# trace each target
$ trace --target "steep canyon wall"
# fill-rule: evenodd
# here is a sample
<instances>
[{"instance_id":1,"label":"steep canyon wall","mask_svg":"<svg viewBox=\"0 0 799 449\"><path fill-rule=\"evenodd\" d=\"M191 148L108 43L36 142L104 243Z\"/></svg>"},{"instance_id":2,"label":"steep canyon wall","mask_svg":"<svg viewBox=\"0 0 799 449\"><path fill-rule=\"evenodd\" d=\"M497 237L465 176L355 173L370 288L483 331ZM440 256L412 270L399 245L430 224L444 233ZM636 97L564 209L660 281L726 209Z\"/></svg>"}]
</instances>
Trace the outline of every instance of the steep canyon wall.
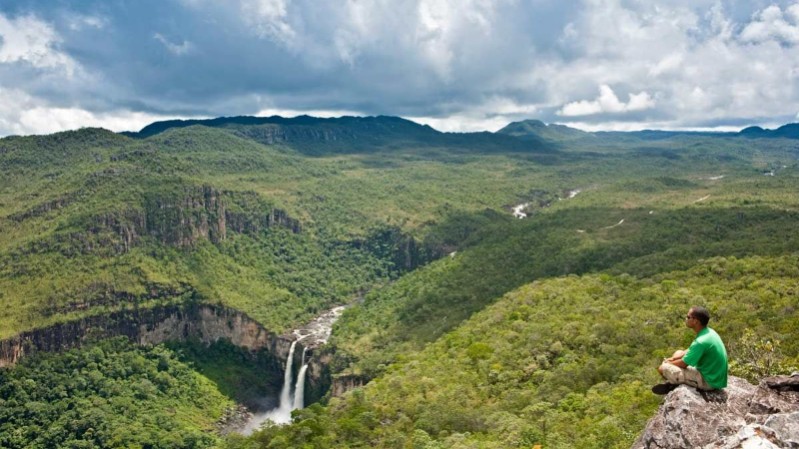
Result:
<instances>
[{"instance_id":1,"label":"steep canyon wall","mask_svg":"<svg viewBox=\"0 0 799 449\"><path fill-rule=\"evenodd\" d=\"M93 316L25 332L5 340L0 340L0 368L16 364L21 358L36 352L57 352L83 346L99 339L124 336L134 343L144 345L154 345L170 341L199 341L208 344L224 339L255 354L265 354L275 359L274 371L279 377L287 359L293 336L277 335L239 311L217 305L194 304L122 311L106 315ZM330 386L329 374L323 360L311 360L306 379L307 385L305 397L306 403L315 402L324 395ZM301 354L303 347L301 341L294 350ZM313 348L309 348L308 356L313 355Z\"/></svg>"}]
</instances>

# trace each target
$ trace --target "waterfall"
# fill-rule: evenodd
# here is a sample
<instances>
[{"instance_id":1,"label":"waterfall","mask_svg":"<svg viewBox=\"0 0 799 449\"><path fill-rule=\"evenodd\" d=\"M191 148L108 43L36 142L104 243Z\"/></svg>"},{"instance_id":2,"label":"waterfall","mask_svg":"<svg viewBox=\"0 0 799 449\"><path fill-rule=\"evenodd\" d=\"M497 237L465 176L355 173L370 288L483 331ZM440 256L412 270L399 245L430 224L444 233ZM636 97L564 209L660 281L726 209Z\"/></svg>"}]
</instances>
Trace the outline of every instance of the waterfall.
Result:
<instances>
[{"instance_id":1,"label":"waterfall","mask_svg":"<svg viewBox=\"0 0 799 449\"><path fill-rule=\"evenodd\" d=\"M294 398L293 409L300 409L304 407L304 382L306 373L308 366L307 364L304 364L299 371L295 390L295 394Z\"/></svg>"},{"instance_id":2,"label":"waterfall","mask_svg":"<svg viewBox=\"0 0 799 449\"><path fill-rule=\"evenodd\" d=\"M292 410L296 409L300 409L304 407L304 385L305 377L308 365L305 361L305 357L307 349L307 347L304 347L303 350L301 362L301 367L298 373L297 381L295 387L294 399L293 404Z\"/></svg>"},{"instance_id":3,"label":"waterfall","mask_svg":"<svg viewBox=\"0 0 799 449\"><path fill-rule=\"evenodd\" d=\"M321 315L301 329L294 330L292 333L297 339L291 343L287 357L283 383L280 394L278 406L265 412L254 414L240 432L244 435L249 435L260 428L265 421L269 420L277 424L286 424L291 422L291 412L295 409L300 409L304 407L304 385L307 375L308 364L306 358L308 345L312 348L326 343L331 334L333 325L346 308L340 305ZM298 341L308 338L308 344L304 347L296 384L292 384L292 373L294 353ZM270 405L274 403L274 398L269 398ZM294 386L295 394L291 395L292 385Z\"/></svg>"},{"instance_id":4,"label":"waterfall","mask_svg":"<svg viewBox=\"0 0 799 449\"><path fill-rule=\"evenodd\" d=\"M290 416L291 404L292 403L290 393L291 393L293 360L294 352L298 340L294 340L291 344L287 358L286 367L284 375L284 381L281 392L279 406L279 411L288 410Z\"/></svg>"},{"instance_id":5,"label":"waterfall","mask_svg":"<svg viewBox=\"0 0 799 449\"><path fill-rule=\"evenodd\" d=\"M292 342L289 351L287 358L283 384L279 400L279 406L263 414L255 416L251 423L247 427L243 433L246 435L253 430L257 429L267 418L277 424L286 424L291 422L291 412L293 408L294 401L291 395L291 391L293 375L292 371L294 352L297 342L302 339L300 338Z\"/></svg>"}]
</instances>

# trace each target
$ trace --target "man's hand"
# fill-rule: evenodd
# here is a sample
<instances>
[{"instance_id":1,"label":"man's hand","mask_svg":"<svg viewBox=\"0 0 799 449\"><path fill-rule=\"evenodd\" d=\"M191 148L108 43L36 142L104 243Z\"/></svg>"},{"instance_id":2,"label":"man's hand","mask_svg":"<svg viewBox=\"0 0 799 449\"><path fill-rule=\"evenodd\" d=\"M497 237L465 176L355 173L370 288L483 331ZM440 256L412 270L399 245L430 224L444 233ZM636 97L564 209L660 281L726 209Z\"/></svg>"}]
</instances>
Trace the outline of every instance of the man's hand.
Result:
<instances>
[{"instance_id":1,"label":"man's hand","mask_svg":"<svg viewBox=\"0 0 799 449\"><path fill-rule=\"evenodd\" d=\"M687 350L677 350L672 356L663 360L665 362L669 363L684 369L688 366L682 359L687 352Z\"/></svg>"},{"instance_id":2,"label":"man's hand","mask_svg":"<svg viewBox=\"0 0 799 449\"><path fill-rule=\"evenodd\" d=\"M684 369L688 366L681 358L668 362L678 367Z\"/></svg>"},{"instance_id":3,"label":"man's hand","mask_svg":"<svg viewBox=\"0 0 799 449\"><path fill-rule=\"evenodd\" d=\"M687 350L677 350L672 356L663 360L668 362L673 363L677 361L681 361L684 356L687 352Z\"/></svg>"}]
</instances>

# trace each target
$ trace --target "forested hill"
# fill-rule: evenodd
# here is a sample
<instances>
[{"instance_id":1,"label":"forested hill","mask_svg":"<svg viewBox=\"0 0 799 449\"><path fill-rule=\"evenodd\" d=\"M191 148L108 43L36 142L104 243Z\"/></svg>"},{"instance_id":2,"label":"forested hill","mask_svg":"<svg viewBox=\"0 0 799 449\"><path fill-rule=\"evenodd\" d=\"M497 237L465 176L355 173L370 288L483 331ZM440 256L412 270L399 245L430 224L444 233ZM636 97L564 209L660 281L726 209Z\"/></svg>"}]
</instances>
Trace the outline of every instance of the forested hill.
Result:
<instances>
[{"instance_id":1,"label":"forested hill","mask_svg":"<svg viewBox=\"0 0 799 449\"><path fill-rule=\"evenodd\" d=\"M327 128L349 129L353 131L359 130L365 134L371 131L381 133L392 133L396 136L410 137L415 134L420 134L428 136L437 134L437 132L428 126L416 124L410 121L397 117L380 116L376 117L346 117L325 119L303 115L293 118L285 118L280 116L264 117L245 116L225 117L210 119L174 120L155 122L146 126L138 132L127 132L121 133L130 137L141 138L146 138L173 128L180 128L197 125L211 127L248 127L266 125L317 127L316 129L322 131Z\"/></svg>"},{"instance_id":2,"label":"forested hill","mask_svg":"<svg viewBox=\"0 0 799 449\"><path fill-rule=\"evenodd\" d=\"M742 136L752 138L784 138L799 139L799 124L795 123L784 125L774 130L764 129L760 127L749 127L742 130L738 133Z\"/></svg>"},{"instance_id":3,"label":"forested hill","mask_svg":"<svg viewBox=\"0 0 799 449\"><path fill-rule=\"evenodd\" d=\"M538 120L525 120L518 122L514 122L501 129L496 133L513 136L522 139L540 139L552 144L567 142L571 144L584 143L597 143L607 139L619 141L639 140L646 141L655 141L680 137L687 138L695 137L700 138L728 138L733 137L756 138L776 138L799 139L799 124L795 123L787 124L774 129L767 129L757 126L747 127L738 132L684 131L645 130L624 132L620 131L609 131L587 132L556 123L546 124Z\"/></svg>"},{"instance_id":4,"label":"forested hill","mask_svg":"<svg viewBox=\"0 0 799 449\"><path fill-rule=\"evenodd\" d=\"M242 384L266 392L282 379L259 380L248 355L228 348L131 347L118 339L59 355L42 354L0 374L0 447L114 447L123 443L161 447L377 447L468 448L629 446L658 404L646 389L657 378L651 365L671 349L691 341L678 319L691 303L708 305L742 376L765 366L747 348L767 348L768 370L796 365L796 293L799 213L799 151L793 138L731 135L590 133L527 121L498 133L444 133L395 117L322 119L271 117L157 123L136 134L120 135L99 128L0 140L0 340L77 321L94 322L143 310L176 310L209 304L240 312L275 334L286 333L336 305L349 304L324 352L327 374L340 387L367 384L336 399L328 398L298 414L290 427L270 428L252 438L222 437L215 424L240 397Z\"/></svg>"},{"instance_id":5,"label":"forested hill","mask_svg":"<svg viewBox=\"0 0 799 449\"><path fill-rule=\"evenodd\" d=\"M513 136L522 139L534 139L538 138L553 142L572 141L582 139L592 139L593 134L563 125L553 124L548 125L538 120L527 120L519 122L513 122L496 132L502 134Z\"/></svg>"},{"instance_id":6,"label":"forested hill","mask_svg":"<svg viewBox=\"0 0 799 449\"><path fill-rule=\"evenodd\" d=\"M239 136L269 145L283 143L291 145L296 149L309 154L368 152L396 149L405 146L426 147L430 148L441 147L454 151L464 151L533 152L550 150L549 146L541 139L534 136L523 140L511 139L504 135L484 132L480 133L441 133L426 125L421 125L402 118L389 116L324 118L301 116L295 118L238 116L203 120L173 120L153 123L136 132L122 133L130 137L144 138L156 135L170 129L194 126L201 126L225 129Z\"/></svg>"}]
</instances>

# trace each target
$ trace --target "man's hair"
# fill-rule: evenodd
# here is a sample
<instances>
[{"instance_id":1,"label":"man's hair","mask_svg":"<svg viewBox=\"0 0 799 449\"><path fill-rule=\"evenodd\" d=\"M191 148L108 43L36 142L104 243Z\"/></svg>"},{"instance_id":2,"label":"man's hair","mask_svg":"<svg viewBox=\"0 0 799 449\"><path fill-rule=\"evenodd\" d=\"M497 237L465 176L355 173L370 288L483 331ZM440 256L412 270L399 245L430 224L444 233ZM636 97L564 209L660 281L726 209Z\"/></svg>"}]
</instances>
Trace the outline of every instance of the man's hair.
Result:
<instances>
[{"instance_id":1,"label":"man's hair","mask_svg":"<svg viewBox=\"0 0 799 449\"><path fill-rule=\"evenodd\" d=\"M708 310L702 307L698 306L691 307L691 315L699 321L703 327L707 326L710 319L710 315Z\"/></svg>"}]
</instances>

